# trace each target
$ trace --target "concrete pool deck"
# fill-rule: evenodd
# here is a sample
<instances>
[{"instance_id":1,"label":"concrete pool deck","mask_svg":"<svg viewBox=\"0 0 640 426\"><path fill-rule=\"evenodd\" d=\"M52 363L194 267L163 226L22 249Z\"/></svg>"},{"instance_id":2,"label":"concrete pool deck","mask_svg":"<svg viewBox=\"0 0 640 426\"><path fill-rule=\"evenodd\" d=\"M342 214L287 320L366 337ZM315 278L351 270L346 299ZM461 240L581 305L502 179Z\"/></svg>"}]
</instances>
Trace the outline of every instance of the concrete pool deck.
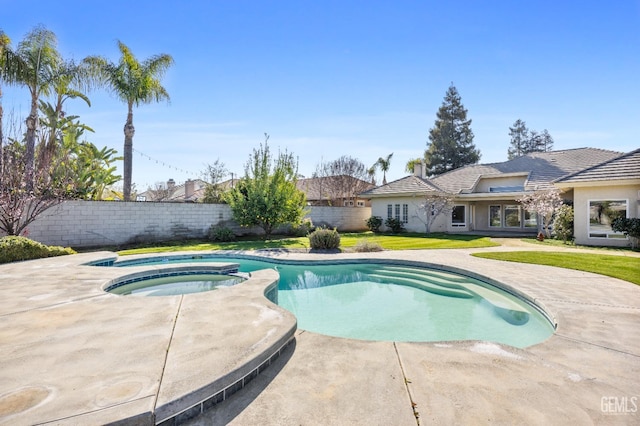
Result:
<instances>
[{"instance_id":1,"label":"concrete pool deck","mask_svg":"<svg viewBox=\"0 0 640 426\"><path fill-rule=\"evenodd\" d=\"M293 343L283 348L276 360L236 394L187 423L193 425L228 424L248 425L383 424L569 424L636 424L640 422L640 286L612 278L566 269L482 259L470 256L471 252L514 249L507 246L473 250L428 250L332 254L268 253L283 259L326 259L383 258L419 261L465 269L511 286L541 303L559 324L554 336L525 350L488 342L409 343L370 342L333 338L298 329ZM105 253L39 260L0 266L0 293L3 299L0 315L0 424L103 424L163 406L189 388L198 389L215 373L283 342L281 337L295 329L295 319L280 309L269 306L258 293L272 277L266 275L256 289L244 295L217 294L227 299L211 310L214 299L178 297L137 299L133 310L111 302L116 296L101 294L101 285L125 272L112 269L74 266ZM139 424L150 424L150 417L138 417ZM230 347L221 360L216 353ZM163 385L176 383L163 394Z\"/></svg>"}]
</instances>

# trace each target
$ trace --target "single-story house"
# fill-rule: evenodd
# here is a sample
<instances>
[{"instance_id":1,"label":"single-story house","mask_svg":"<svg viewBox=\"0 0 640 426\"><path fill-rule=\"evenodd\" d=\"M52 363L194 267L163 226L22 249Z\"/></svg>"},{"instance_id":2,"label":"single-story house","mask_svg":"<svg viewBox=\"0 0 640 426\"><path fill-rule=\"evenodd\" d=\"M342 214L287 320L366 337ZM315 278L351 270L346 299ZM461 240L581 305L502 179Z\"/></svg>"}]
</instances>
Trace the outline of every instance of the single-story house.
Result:
<instances>
[{"instance_id":1,"label":"single-story house","mask_svg":"<svg viewBox=\"0 0 640 426\"><path fill-rule=\"evenodd\" d=\"M453 197L454 206L450 214L436 218L430 228L430 232L461 232L500 233L516 235L535 234L539 228L536 215L525 210L517 200L528 194L557 187L561 190L563 199L574 203L576 241L581 244L606 245L625 245L629 243L610 230L603 232L586 223L590 209L598 208L591 202L600 201L616 201L615 208L620 209L626 207L626 217L639 217L640 179L638 151L625 154L609 150L590 148L531 153L500 163L470 165L430 178L425 177L423 167L417 166L414 174L364 192L360 195L371 200L372 215L386 219L392 217L402 221L406 230L412 232L425 232L425 195L432 193L446 193Z\"/></svg>"},{"instance_id":2,"label":"single-story house","mask_svg":"<svg viewBox=\"0 0 640 426\"><path fill-rule=\"evenodd\" d=\"M620 215L629 218L640 218L640 148L613 159L553 181L554 185L564 191L572 191L574 207L574 231L576 243L584 245L619 246L627 245L623 235L612 231L610 224L613 218Z\"/></svg>"}]
</instances>

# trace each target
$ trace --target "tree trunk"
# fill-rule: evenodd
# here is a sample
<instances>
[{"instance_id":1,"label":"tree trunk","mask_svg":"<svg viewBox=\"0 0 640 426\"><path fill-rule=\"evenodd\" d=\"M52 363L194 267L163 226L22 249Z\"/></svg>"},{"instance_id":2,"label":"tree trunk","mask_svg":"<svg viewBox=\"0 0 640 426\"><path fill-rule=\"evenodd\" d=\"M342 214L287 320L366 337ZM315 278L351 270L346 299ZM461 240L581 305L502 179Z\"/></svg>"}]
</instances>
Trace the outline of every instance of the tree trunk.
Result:
<instances>
[{"instance_id":1,"label":"tree trunk","mask_svg":"<svg viewBox=\"0 0 640 426\"><path fill-rule=\"evenodd\" d=\"M27 191L33 190L34 184L33 180L34 178L35 144L37 123L38 122L37 95L32 95L31 106L31 110L29 115L26 120L27 131L26 134L25 170L25 184Z\"/></svg>"},{"instance_id":2,"label":"tree trunk","mask_svg":"<svg viewBox=\"0 0 640 426\"><path fill-rule=\"evenodd\" d=\"M132 154L133 150L132 147L135 130L133 123L133 105L130 103L128 107L128 111L127 120L124 127L124 133L125 137L124 144L124 174L123 195L124 201L131 201L132 177Z\"/></svg>"}]
</instances>

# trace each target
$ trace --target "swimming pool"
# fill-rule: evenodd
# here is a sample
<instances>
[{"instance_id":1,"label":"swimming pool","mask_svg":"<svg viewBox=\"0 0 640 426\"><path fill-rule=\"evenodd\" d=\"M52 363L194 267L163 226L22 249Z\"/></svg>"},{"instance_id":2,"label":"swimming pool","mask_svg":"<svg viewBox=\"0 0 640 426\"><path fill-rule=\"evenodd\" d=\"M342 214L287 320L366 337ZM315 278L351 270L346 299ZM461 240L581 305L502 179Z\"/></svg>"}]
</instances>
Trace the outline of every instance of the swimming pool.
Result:
<instances>
[{"instance_id":1,"label":"swimming pool","mask_svg":"<svg viewBox=\"0 0 640 426\"><path fill-rule=\"evenodd\" d=\"M476 278L449 271L430 268L410 262L391 261L387 262L362 260L337 262L322 261L308 262L294 261L284 262L280 260L245 256L178 256L156 257L116 262L114 266L150 265L192 262L231 262L240 264L239 271L246 272L269 268L278 270L280 277L278 288L277 303L297 316L299 328L330 336L379 341L414 341L488 340L518 347L526 347L541 342L553 334L554 327L544 312L532 303Z\"/></svg>"}]
</instances>

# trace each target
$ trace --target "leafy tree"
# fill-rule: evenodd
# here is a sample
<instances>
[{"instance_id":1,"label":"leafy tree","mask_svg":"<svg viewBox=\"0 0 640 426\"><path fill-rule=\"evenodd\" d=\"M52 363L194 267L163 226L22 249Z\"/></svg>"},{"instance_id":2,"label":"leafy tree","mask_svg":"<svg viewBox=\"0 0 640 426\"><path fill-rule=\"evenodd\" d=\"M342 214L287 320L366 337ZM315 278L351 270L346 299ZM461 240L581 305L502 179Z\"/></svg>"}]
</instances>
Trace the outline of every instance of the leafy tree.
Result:
<instances>
[{"instance_id":1,"label":"leafy tree","mask_svg":"<svg viewBox=\"0 0 640 426\"><path fill-rule=\"evenodd\" d=\"M333 200L356 199L357 195L370 187L368 180L369 175L366 166L358 160L349 156L343 156L331 162L318 164L313 175L315 188L322 196L326 195L328 201L331 206Z\"/></svg>"},{"instance_id":2,"label":"leafy tree","mask_svg":"<svg viewBox=\"0 0 640 426\"><path fill-rule=\"evenodd\" d=\"M124 186L123 193L125 201L131 201L132 175L133 138L135 131L133 123L133 107L169 99L169 95L165 88L161 85L160 80L167 70L173 63L173 58L167 54L154 55L140 63L128 47L119 40L118 45L121 56L117 65L104 58L95 56L87 58L85 62L92 66L93 71L99 74L105 83L121 101L127 104L128 110L127 117L124 128Z\"/></svg>"},{"instance_id":3,"label":"leafy tree","mask_svg":"<svg viewBox=\"0 0 640 426\"><path fill-rule=\"evenodd\" d=\"M253 151L245 167L245 176L226 196L227 201L233 213L234 219L239 225L244 227L259 226L264 230L266 240L270 237L273 230L281 225L288 224L296 225L300 223L305 214L305 207L306 201L305 194L297 189L296 185L297 177L297 162L291 153L280 153L274 160L268 145L268 135L265 133L265 143Z\"/></svg>"},{"instance_id":4,"label":"leafy tree","mask_svg":"<svg viewBox=\"0 0 640 426\"><path fill-rule=\"evenodd\" d=\"M224 189L221 185L222 179L230 173L226 168L224 163L218 159L213 163L207 164L204 172L203 173L205 182L207 182L205 186L203 201L205 203L220 203L224 202Z\"/></svg>"},{"instance_id":5,"label":"leafy tree","mask_svg":"<svg viewBox=\"0 0 640 426\"><path fill-rule=\"evenodd\" d=\"M453 207L453 196L443 192L429 192L424 195L423 202L417 206L416 210L418 214L417 217L425 226L425 231L427 234L431 232L431 227L438 217L443 214L450 214Z\"/></svg>"},{"instance_id":6,"label":"leafy tree","mask_svg":"<svg viewBox=\"0 0 640 426\"><path fill-rule=\"evenodd\" d=\"M442 105L437 112L437 119L434 126L429 132L429 143L424 155L428 175L437 175L471 164L477 163L480 158L480 152L473 143L474 136L470 126L472 121L467 119L467 111L461 103L461 98L455 86L451 85L447 92Z\"/></svg>"},{"instance_id":7,"label":"leafy tree","mask_svg":"<svg viewBox=\"0 0 640 426\"><path fill-rule=\"evenodd\" d=\"M530 130L526 127L526 123L518 118L513 126L509 128L509 134L511 138L510 145L508 149L508 160L533 152L546 152L552 150L554 141L546 128L541 132Z\"/></svg>"},{"instance_id":8,"label":"leafy tree","mask_svg":"<svg viewBox=\"0 0 640 426\"><path fill-rule=\"evenodd\" d=\"M536 213L538 221L538 232L544 231L547 238L551 237L549 228L555 212L563 203L559 190L555 189L535 191L536 192L524 196L516 201L520 202L528 212Z\"/></svg>"},{"instance_id":9,"label":"leafy tree","mask_svg":"<svg viewBox=\"0 0 640 426\"><path fill-rule=\"evenodd\" d=\"M377 160L376 165L380 167L380 169L383 173L383 185L387 184L386 176L386 172L389 170L390 166L390 162L393 155L393 152L386 157L381 157Z\"/></svg>"}]
</instances>

